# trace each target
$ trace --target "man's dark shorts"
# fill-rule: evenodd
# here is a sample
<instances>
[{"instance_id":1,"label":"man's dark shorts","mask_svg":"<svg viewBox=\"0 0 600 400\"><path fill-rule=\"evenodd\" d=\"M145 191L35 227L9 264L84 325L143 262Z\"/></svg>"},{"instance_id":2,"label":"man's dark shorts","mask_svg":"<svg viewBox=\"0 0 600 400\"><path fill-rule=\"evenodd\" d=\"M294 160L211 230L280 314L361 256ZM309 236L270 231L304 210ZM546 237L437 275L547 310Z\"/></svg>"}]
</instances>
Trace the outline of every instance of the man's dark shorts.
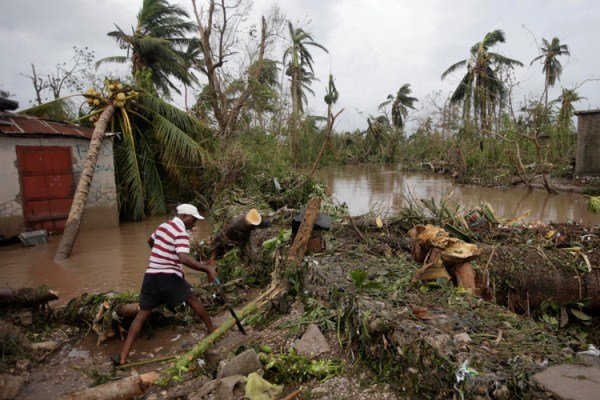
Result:
<instances>
[{"instance_id":1,"label":"man's dark shorts","mask_svg":"<svg viewBox=\"0 0 600 400\"><path fill-rule=\"evenodd\" d=\"M174 308L181 304L192 294L191 287L185 279L173 274L166 274L162 273L156 274L152 274L146 273L143 280L140 298L140 309L149 311L165 303Z\"/></svg>"}]
</instances>

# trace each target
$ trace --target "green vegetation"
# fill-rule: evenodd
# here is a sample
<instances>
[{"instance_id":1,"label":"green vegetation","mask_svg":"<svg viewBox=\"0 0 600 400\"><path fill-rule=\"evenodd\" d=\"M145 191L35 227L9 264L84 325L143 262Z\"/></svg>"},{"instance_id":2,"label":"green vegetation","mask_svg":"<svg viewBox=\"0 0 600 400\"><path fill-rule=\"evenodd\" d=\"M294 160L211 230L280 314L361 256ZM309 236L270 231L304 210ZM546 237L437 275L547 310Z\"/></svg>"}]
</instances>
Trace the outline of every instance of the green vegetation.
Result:
<instances>
[{"instance_id":1,"label":"green vegetation","mask_svg":"<svg viewBox=\"0 0 600 400\"><path fill-rule=\"evenodd\" d=\"M366 116L366 130L335 131L334 120L343 110L343 92L338 92L331 73L324 102L329 106L327 116L310 115L308 104L316 79L312 49L327 50L306 26L296 26L276 9L270 11L243 36L238 28L244 21L246 2L224 3L211 0L199 7L194 0L192 15L165 0L145 0L130 31L119 27L107 34L127 53L96 61L105 68L117 62L131 65L130 76L106 78L103 85L94 74L80 72L81 66L67 78L78 88L90 87L81 106L72 96L42 104L28 111L36 115L93 124L109 104L117 108L105 130L122 133L122 139L113 139L121 218L138 220L148 215L165 214L168 204L193 200L207 210L231 194L261 191L274 178L285 185L298 185L297 168L315 168L329 164L400 162L406 168L448 173L467 183L502 184L519 181L528 186L541 175L548 191L553 191L548 175L571 177L575 145L573 117L574 104L583 99L575 88L563 88L560 98L548 101L548 91L564 73L561 59L571 55L568 46L557 37L542 40L539 53L530 63L542 62L545 83L539 99L529 98L519 105L513 94L513 70L524 65L519 61L503 55L495 49L508 40L501 29L492 30L469 49L468 57L443 71L442 80L463 68L467 70L446 101L438 92L424 100L413 97L411 83L405 83L377 107L377 113ZM185 111L173 106L171 96L183 87ZM92 50L78 52L86 66L94 60ZM424 117L415 122L416 104L427 104ZM38 100L46 88L34 87ZM341 104L341 111L336 114L331 107ZM126 91L109 87L122 84ZM188 108L189 94L196 94ZM243 55L237 50L247 48Z\"/></svg>"}]
</instances>

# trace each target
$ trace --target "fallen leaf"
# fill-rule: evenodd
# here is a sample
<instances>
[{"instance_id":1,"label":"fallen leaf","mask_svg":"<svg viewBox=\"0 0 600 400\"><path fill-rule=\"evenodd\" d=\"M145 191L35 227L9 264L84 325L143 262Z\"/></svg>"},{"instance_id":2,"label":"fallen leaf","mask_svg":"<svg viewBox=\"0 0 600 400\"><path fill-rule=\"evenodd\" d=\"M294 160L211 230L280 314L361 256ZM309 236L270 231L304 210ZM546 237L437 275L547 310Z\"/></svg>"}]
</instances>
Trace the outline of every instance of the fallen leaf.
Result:
<instances>
[{"instance_id":1,"label":"fallen leaf","mask_svg":"<svg viewBox=\"0 0 600 400\"><path fill-rule=\"evenodd\" d=\"M436 318L427 311L427 309L417 308L412 308L412 311L415 316L420 319L425 320L430 320Z\"/></svg>"}]
</instances>

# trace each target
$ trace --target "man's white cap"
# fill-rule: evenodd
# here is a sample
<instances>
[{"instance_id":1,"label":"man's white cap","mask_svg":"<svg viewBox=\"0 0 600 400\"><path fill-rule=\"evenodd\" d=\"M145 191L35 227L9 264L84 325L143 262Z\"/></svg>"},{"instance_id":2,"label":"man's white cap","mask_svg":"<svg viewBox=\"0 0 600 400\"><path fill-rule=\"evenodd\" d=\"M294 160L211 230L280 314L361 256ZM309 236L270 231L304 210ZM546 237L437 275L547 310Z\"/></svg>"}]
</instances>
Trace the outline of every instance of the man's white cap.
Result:
<instances>
[{"instance_id":1,"label":"man's white cap","mask_svg":"<svg viewBox=\"0 0 600 400\"><path fill-rule=\"evenodd\" d=\"M197 219L198 220L203 220L204 218L199 214L198 209L194 206L190 204L181 204L176 209L178 214L185 215L190 215Z\"/></svg>"}]
</instances>

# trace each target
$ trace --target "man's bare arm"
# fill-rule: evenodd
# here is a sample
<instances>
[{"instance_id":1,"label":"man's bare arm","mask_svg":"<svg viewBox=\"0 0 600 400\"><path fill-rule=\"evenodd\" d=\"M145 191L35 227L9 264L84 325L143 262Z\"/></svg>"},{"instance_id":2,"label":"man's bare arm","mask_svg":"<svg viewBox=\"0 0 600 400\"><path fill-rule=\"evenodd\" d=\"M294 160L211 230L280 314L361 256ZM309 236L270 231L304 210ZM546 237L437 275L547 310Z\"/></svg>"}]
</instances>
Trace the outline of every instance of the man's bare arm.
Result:
<instances>
[{"instance_id":1,"label":"man's bare arm","mask_svg":"<svg viewBox=\"0 0 600 400\"><path fill-rule=\"evenodd\" d=\"M209 280L213 281L216 279L217 275L215 268L211 266L211 263L205 263L196 261L194 258L187 253L178 253L179 259L180 262L190 268L198 271L205 272L208 276Z\"/></svg>"}]
</instances>

